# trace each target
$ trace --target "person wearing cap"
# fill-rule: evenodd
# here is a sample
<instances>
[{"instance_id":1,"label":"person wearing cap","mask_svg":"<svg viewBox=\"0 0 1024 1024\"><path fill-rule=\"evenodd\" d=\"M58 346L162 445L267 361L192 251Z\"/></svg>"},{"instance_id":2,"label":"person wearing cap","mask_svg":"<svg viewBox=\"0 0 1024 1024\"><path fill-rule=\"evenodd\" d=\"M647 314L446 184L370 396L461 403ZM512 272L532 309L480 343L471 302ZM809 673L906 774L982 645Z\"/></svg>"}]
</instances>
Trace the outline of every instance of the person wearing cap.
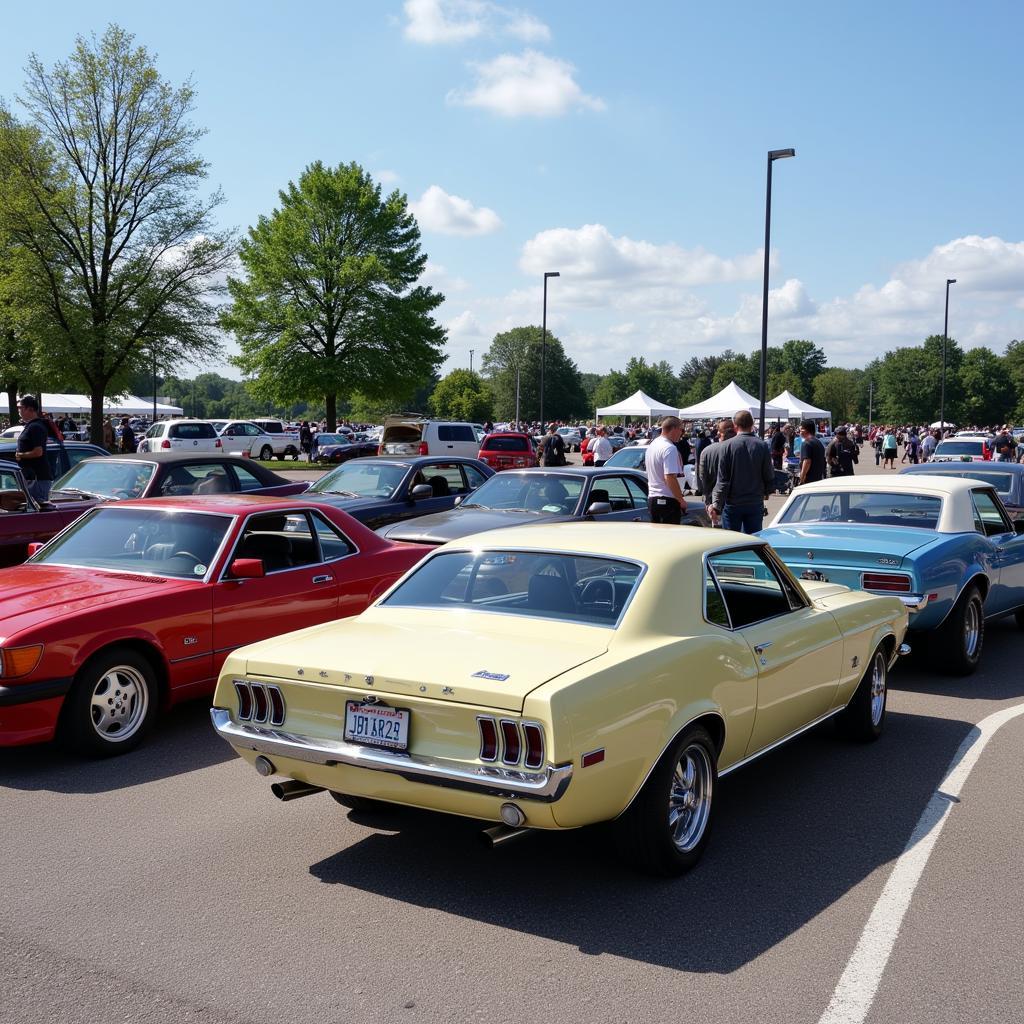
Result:
<instances>
[{"instance_id":1,"label":"person wearing cap","mask_svg":"<svg viewBox=\"0 0 1024 1024\"><path fill-rule=\"evenodd\" d=\"M42 504L48 502L52 479L52 472L46 450L50 433L39 414L39 404L35 396L28 394L19 399L18 408L24 427L17 440L15 457L24 474L29 493L37 503Z\"/></svg>"},{"instance_id":2,"label":"person wearing cap","mask_svg":"<svg viewBox=\"0 0 1024 1024\"><path fill-rule=\"evenodd\" d=\"M829 476L836 477L854 475L854 464L858 462L858 449L854 442L848 439L846 426L836 427L835 435L829 444L826 453L826 459L829 469Z\"/></svg>"}]
</instances>

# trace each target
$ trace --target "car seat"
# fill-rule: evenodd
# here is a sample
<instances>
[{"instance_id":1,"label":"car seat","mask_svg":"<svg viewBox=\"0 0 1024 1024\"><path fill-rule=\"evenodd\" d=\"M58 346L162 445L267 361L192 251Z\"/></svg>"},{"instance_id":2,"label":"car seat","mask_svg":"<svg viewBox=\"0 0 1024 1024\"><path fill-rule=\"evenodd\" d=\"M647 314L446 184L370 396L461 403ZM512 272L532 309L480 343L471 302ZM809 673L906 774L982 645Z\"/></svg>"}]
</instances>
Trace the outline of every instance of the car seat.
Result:
<instances>
[{"instance_id":1,"label":"car seat","mask_svg":"<svg viewBox=\"0 0 1024 1024\"><path fill-rule=\"evenodd\" d=\"M596 488L591 490L588 506L588 508L595 503L608 503L610 506L610 498L609 493L606 489Z\"/></svg>"},{"instance_id":2,"label":"car seat","mask_svg":"<svg viewBox=\"0 0 1024 1024\"><path fill-rule=\"evenodd\" d=\"M212 472L196 487L195 494L209 494L226 493L230 490L226 474L222 472Z\"/></svg>"},{"instance_id":3,"label":"car seat","mask_svg":"<svg viewBox=\"0 0 1024 1024\"><path fill-rule=\"evenodd\" d=\"M548 480L531 493L527 506L531 510L542 510L547 506L556 505L564 512L568 498L568 494L562 484L556 480Z\"/></svg>"},{"instance_id":4,"label":"car seat","mask_svg":"<svg viewBox=\"0 0 1024 1024\"><path fill-rule=\"evenodd\" d=\"M571 589L567 581L561 576L555 575L539 574L531 577L528 586L528 597L527 606L530 610L541 611L571 611L574 607L574 603Z\"/></svg>"},{"instance_id":5,"label":"car seat","mask_svg":"<svg viewBox=\"0 0 1024 1024\"><path fill-rule=\"evenodd\" d=\"M449 485L447 480L444 476L438 475L428 477L427 482L431 488L433 493L433 497L448 497L450 493Z\"/></svg>"}]
</instances>

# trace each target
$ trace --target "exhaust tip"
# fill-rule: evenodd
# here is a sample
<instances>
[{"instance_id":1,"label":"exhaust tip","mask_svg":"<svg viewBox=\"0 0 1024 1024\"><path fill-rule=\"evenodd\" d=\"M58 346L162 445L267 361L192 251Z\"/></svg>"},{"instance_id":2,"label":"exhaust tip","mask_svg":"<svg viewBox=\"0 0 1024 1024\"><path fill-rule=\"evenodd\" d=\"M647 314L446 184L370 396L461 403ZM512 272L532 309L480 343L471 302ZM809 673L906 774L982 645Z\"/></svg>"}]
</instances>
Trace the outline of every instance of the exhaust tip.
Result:
<instances>
[{"instance_id":1,"label":"exhaust tip","mask_svg":"<svg viewBox=\"0 0 1024 1024\"><path fill-rule=\"evenodd\" d=\"M908 656L911 652L911 646L906 643L902 643L898 649L898 654L901 656Z\"/></svg>"},{"instance_id":2,"label":"exhaust tip","mask_svg":"<svg viewBox=\"0 0 1024 1024\"><path fill-rule=\"evenodd\" d=\"M500 824L483 830L480 834L481 840L487 848L492 849L527 835L533 830L526 828L513 828L504 824Z\"/></svg>"},{"instance_id":3,"label":"exhaust tip","mask_svg":"<svg viewBox=\"0 0 1024 1024\"><path fill-rule=\"evenodd\" d=\"M269 758L261 755L255 759L254 766L260 776L266 777L276 773L276 768Z\"/></svg>"},{"instance_id":4,"label":"exhaust tip","mask_svg":"<svg viewBox=\"0 0 1024 1024\"><path fill-rule=\"evenodd\" d=\"M323 787L313 786L301 781L294 779L273 783L270 788L274 796L283 801L288 801L323 792Z\"/></svg>"}]
</instances>

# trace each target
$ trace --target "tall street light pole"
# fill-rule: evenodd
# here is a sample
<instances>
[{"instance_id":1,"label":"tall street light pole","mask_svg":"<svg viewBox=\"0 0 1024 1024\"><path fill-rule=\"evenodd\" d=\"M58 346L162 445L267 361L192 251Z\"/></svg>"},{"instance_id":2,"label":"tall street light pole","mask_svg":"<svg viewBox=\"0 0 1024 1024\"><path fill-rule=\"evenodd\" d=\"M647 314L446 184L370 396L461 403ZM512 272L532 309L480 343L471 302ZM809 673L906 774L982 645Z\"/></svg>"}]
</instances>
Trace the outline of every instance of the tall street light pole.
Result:
<instances>
[{"instance_id":1,"label":"tall street light pole","mask_svg":"<svg viewBox=\"0 0 1024 1024\"><path fill-rule=\"evenodd\" d=\"M768 151L767 163L766 211L765 226L763 293L762 328L760 359L759 406L759 433L762 438L765 434L765 415L767 376L767 336L769 281L770 235L772 179L773 162L778 159L795 157L795 149L787 149Z\"/></svg>"},{"instance_id":2,"label":"tall street light pole","mask_svg":"<svg viewBox=\"0 0 1024 1024\"><path fill-rule=\"evenodd\" d=\"M949 285L956 283L956 279L946 279L944 330L943 337L940 406L940 431L944 431L946 426L945 417L946 364L946 352L948 336Z\"/></svg>"},{"instance_id":3,"label":"tall street light pole","mask_svg":"<svg viewBox=\"0 0 1024 1024\"><path fill-rule=\"evenodd\" d=\"M548 278L560 277L560 272L545 272L543 276L543 300L542 323L542 351L540 385L540 421L543 429L545 423L544 412L545 378L546 356L546 324L547 290Z\"/></svg>"},{"instance_id":4,"label":"tall street light pole","mask_svg":"<svg viewBox=\"0 0 1024 1024\"><path fill-rule=\"evenodd\" d=\"M153 394L153 422L157 422L157 359L155 341L152 346L152 372Z\"/></svg>"},{"instance_id":5,"label":"tall street light pole","mask_svg":"<svg viewBox=\"0 0 1024 1024\"><path fill-rule=\"evenodd\" d=\"M473 363L474 349L469 349L470 362L469 367L470 373L474 372L473 371Z\"/></svg>"}]
</instances>

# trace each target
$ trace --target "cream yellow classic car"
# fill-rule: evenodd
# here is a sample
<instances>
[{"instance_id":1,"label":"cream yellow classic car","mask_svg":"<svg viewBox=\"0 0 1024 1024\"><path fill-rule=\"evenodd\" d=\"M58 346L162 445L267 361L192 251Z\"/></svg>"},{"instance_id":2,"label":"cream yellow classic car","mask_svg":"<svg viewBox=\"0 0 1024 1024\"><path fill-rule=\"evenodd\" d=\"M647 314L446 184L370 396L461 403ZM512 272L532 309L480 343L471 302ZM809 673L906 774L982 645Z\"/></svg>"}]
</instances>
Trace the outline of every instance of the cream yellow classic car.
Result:
<instances>
[{"instance_id":1,"label":"cream yellow classic car","mask_svg":"<svg viewBox=\"0 0 1024 1024\"><path fill-rule=\"evenodd\" d=\"M345 806L363 808L382 802L414 806L501 823L488 831L494 843L532 829L569 829L612 820L631 859L652 873L676 874L695 864L709 839L717 778L835 714L855 739L874 740L884 727L888 672L903 646L908 611L898 599L795 578L763 540L742 534L653 524L568 523L493 531L438 548L362 614L238 649L227 659L215 694L212 718L216 731L263 775L285 776L271 788L284 800L327 791Z\"/></svg>"}]
</instances>

